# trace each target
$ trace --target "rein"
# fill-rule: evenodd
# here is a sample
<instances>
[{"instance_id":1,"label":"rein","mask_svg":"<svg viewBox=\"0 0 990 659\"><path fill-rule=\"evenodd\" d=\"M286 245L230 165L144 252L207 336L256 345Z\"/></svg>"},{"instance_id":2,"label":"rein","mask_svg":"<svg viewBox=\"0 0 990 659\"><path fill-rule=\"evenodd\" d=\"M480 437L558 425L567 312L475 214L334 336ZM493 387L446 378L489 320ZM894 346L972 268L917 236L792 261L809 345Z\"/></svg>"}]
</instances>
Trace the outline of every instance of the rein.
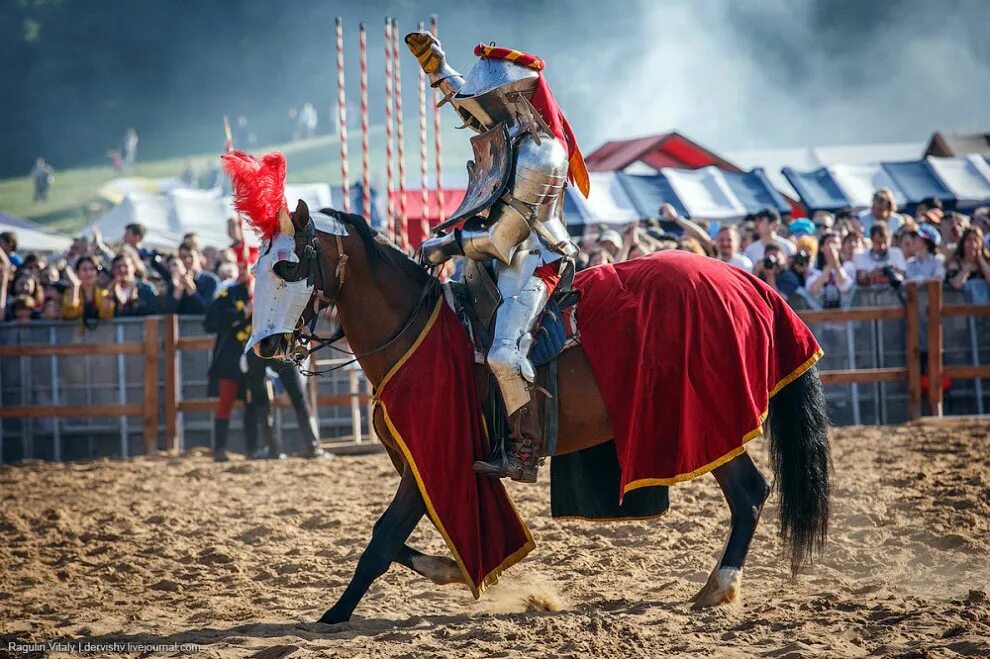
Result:
<instances>
[{"instance_id":1,"label":"rein","mask_svg":"<svg viewBox=\"0 0 990 659\"><path fill-rule=\"evenodd\" d=\"M293 276L297 281L306 278L314 286L312 328L300 320L300 325L293 333L293 339L298 343L291 351L288 361L293 362L304 376L322 375L345 368L364 358L381 352L399 340L410 328L421 311L433 297L439 281L431 276L424 287L415 306L397 333L381 345L367 352L358 354L331 345L344 336L342 330L328 337L320 336L312 332L321 310L336 307L336 299L325 294L326 277L322 249L316 235L314 224L311 219L306 227L304 236L309 241L296 269L283 275L287 280ZM328 368L311 370L304 368L302 362L318 351L326 347L353 356L350 360ZM338 255L335 277L338 282L337 293L338 297L345 281L346 265L349 258L343 248L341 236L334 234ZM320 279L319 284L315 281L314 262L317 266ZM315 347L303 347L302 343L311 344L316 343Z\"/></svg>"}]
</instances>

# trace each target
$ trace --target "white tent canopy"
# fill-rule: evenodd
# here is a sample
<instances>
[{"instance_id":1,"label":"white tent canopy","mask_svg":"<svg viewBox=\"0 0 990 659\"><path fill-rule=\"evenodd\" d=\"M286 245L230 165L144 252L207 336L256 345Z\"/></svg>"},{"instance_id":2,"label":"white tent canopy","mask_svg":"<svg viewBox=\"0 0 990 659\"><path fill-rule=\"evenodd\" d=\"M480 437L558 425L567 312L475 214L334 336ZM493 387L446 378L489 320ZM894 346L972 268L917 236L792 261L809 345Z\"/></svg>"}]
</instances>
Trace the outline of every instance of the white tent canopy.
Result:
<instances>
[{"instance_id":1,"label":"white tent canopy","mask_svg":"<svg viewBox=\"0 0 990 659\"><path fill-rule=\"evenodd\" d=\"M927 157L928 162L956 198L960 205L967 206L985 203L990 197L990 166L984 158L978 155L957 158Z\"/></svg>"},{"instance_id":2,"label":"white tent canopy","mask_svg":"<svg viewBox=\"0 0 990 659\"><path fill-rule=\"evenodd\" d=\"M660 171L665 175L691 217L714 220L737 219L746 215L747 210L729 186L721 169L713 166L710 166L695 170L669 168L664 168Z\"/></svg>"},{"instance_id":3,"label":"white tent canopy","mask_svg":"<svg viewBox=\"0 0 990 659\"><path fill-rule=\"evenodd\" d=\"M127 191L120 203L93 224L110 241L122 236L126 225L140 222L146 229L145 244L151 248L174 251L186 233L195 232L204 246L224 247L231 242L227 234L227 219L234 215L232 198L221 196L220 189L202 190L175 188L164 194L149 194L136 190ZM286 186L286 202L292 210L300 198L312 209L316 209L333 206L330 185L317 183ZM258 244L258 238L252 231L246 231L246 239L249 244Z\"/></svg>"},{"instance_id":4,"label":"white tent canopy","mask_svg":"<svg viewBox=\"0 0 990 659\"><path fill-rule=\"evenodd\" d=\"M66 251L72 243L70 238L49 233L40 229L28 228L21 224L9 225L0 220L0 232L11 231L17 235L19 253L32 252L57 253Z\"/></svg>"},{"instance_id":5,"label":"white tent canopy","mask_svg":"<svg viewBox=\"0 0 990 659\"><path fill-rule=\"evenodd\" d=\"M855 209L867 208L871 206L873 196L876 190L884 186L892 190L898 206L903 206L907 200L885 169L878 164L864 165L837 164L826 167L833 179L850 202L851 207Z\"/></svg>"},{"instance_id":6,"label":"white tent canopy","mask_svg":"<svg viewBox=\"0 0 990 659\"><path fill-rule=\"evenodd\" d=\"M618 178L616 172L590 172L589 177L591 183L589 195L586 199L580 195L571 195L576 203L586 215L598 223L611 224L624 224L640 220L640 214L629 197Z\"/></svg>"}]
</instances>

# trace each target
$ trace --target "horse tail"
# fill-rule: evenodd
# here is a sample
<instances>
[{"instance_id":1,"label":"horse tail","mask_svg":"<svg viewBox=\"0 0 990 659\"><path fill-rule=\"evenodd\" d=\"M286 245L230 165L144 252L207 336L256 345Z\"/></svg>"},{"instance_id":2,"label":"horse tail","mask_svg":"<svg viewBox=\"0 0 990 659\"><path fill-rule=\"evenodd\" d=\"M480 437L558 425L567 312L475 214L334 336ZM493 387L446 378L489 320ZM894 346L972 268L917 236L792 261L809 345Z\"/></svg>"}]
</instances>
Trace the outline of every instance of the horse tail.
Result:
<instances>
[{"instance_id":1,"label":"horse tail","mask_svg":"<svg viewBox=\"0 0 990 659\"><path fill-rule=\"evenodd\" d=\"M771 398L765 428L769 435L769 452L779 497L780 537L790 549L792 572L796 572L801 565L821 549L826 541L829 517L831 460L829 452L828 423L824 391L817 369L813 367L787 385Z\"/></svg>"}]
</instances>

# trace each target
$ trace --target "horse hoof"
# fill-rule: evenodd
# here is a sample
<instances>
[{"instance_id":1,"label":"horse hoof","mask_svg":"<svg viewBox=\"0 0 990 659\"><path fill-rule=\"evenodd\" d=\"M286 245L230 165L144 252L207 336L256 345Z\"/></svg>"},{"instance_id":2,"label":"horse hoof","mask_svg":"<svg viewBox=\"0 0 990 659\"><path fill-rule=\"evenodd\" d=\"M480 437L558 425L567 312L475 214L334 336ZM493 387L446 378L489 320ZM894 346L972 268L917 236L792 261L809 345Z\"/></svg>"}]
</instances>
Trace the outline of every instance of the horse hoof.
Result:
<instances>
[{"instance_id":1,"label":"horse hoof","mask_svg":"<svg viewBox=\"0 0 990 659\"><path fill-rule=\"evenodd\" d=\"M464 578L456 562L448 558L428 555L412 557L412 566L414 570L438 585L461 584L465 583Z\"/></svg>"},{"instance_id":2,"label":"horse hoof","mask_svg":"<svg viewBox=\"0 0 990 659\"><path fill-rule=\"evenodd\" d=\"M722 568L712 574L704 587L692 599L693 604L692 608L696 610L738 602L740 597L742 573L740 569L732 568Z\"/></svg>"},{"instance_id":3,"label":"horse hoof","mask_svg":"<svg viewBox=\"0 0 990 659\"><path fill-rule=\"evenodd\" d=\"M324 613L318 622L324 624L338 624L348 622L351 617L332 608Z\"/></svg>"}]
</instances>

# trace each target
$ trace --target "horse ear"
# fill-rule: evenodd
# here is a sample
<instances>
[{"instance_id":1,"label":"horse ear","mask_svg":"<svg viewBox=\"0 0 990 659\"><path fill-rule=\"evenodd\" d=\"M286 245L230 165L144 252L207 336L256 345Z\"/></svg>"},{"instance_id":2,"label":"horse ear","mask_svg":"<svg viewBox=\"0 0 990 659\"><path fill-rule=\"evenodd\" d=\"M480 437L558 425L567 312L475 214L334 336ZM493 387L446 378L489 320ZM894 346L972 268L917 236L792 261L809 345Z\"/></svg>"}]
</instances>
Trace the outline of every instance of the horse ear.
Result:
<instances>
[{"instance_id":1,"label":"horse ear","mask_svg":"<svg viewBox=\"0 0 990 659\"><path fill-rule=\"evenodd\" d=\"M310 222L311 221L309 209L306 203L301 199L300 199L295 210L292 214L292 222L297 231L303 231Z\"/></svg>"}]
</instances>

